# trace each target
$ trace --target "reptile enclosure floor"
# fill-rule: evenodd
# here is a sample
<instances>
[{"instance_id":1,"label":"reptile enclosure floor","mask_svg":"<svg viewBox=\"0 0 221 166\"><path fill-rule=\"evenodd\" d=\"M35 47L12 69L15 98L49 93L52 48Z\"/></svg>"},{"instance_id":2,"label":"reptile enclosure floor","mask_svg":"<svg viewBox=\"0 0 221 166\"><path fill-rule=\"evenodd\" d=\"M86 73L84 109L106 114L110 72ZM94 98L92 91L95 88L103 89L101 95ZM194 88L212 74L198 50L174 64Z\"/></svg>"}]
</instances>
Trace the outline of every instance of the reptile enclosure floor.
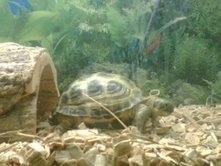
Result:
<instances>
[{"instance_id":1,"label":"reptile enclosure floor","mask_svg":"<svg viewBox=\"0 0 221 166\"><path fill-rule=\"evenodd\" d=\"M20 133L13 133L22 137L27 137L32 138L32 142L24 142L4 143L0 144L0 165L10 163L21 165L48 166L52 165L71 166L73 165L80 166L164 166L220 166L221 164L221 113L221 106L212 107L192 105L176 108L174 112L167 117L160 118L157 134L147 134L141 135L138 131L136 127L129 127L123 130L100 131L97 129L90 129L84 128L77 130L70 130L61 135L51 131L49 126L41 129L38 135L28 135Z\"/></svg>"}]
</instances>

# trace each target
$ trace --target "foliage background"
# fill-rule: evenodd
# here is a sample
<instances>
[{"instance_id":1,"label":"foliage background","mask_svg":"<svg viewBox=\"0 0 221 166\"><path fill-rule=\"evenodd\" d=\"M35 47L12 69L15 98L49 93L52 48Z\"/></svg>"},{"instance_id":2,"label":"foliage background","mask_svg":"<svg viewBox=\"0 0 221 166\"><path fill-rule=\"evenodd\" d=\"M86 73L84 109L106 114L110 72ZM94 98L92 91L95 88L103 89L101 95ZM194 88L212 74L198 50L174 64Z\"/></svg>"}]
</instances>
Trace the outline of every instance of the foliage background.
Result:
<instances>
[{"instance_id":1,"label":"foliage background","mask_svg":"<svg viewBox=\"0 0 221 166\"><path fill-rule=\"evenodd\" d=\"M208 85L208 82L217 84L217 74L221 68L221 12L221 3L217 0L205 1L207 0L185 0L181 1L167 0L162 1L158 0L96 0L47 0L43 1L39 0L29 0L32 7L31 11L21 7L21 11L20 15L13 15L10 11L9 6L6 0L0 0L0 42L14 41L26 45L47 47L57 68L60 88L62 89L68 85L84 68L95 63L104 64L123 64L125 63L129 65L129 77L135 80L138 69L156 73L159 80L158 81L168 85L179 79L188 83L202 85L212 87L218 87ZM152 51L146 51L152 47ZM160 42L156 43L159 38Z\"/></svg>"}]
</instances>

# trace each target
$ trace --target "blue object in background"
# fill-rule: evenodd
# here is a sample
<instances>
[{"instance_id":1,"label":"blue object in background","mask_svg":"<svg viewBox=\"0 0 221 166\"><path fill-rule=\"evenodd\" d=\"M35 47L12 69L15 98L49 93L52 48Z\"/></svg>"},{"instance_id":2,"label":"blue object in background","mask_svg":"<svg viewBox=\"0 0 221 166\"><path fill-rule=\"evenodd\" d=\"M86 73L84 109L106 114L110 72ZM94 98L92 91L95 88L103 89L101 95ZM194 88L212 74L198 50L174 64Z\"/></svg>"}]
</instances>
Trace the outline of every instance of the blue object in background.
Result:
<instances>
[{"instance_id":1,"label":"blue object in background","mask_svg":"<svg viewBox=\"0 0 221 166\"><path fill-rule=\"evenodd\" d=\"M103 0L92 0L90 1L91 5L92 5L97 8L101 7L103 5L103 1L102 3Z\"/></svg>"},{"instance_id":2,"label":"blue object in background","mask_svg":"<svg viewBox=\"0 0 221 166\"><path fill-rule=\"evenodd\" d=\"M8 0L8 5L9 3L10 11L13 13L11 14L17 15L21 15L22 8L26 9L31 11L32 9L32 7L28 1L29 0Z\"/></svg>"},{"instance_id":3,"label":"blue object in background","mask_svg":"<svg viewBox=\"0 0 221 166\"><path fill-rule=\"evenodd\" d=\"M138 47L139 41L138 39L133 39L129 44L128 48L129 46L129 51L136 51L134 50Z\"/></svg>"}]
</instances>

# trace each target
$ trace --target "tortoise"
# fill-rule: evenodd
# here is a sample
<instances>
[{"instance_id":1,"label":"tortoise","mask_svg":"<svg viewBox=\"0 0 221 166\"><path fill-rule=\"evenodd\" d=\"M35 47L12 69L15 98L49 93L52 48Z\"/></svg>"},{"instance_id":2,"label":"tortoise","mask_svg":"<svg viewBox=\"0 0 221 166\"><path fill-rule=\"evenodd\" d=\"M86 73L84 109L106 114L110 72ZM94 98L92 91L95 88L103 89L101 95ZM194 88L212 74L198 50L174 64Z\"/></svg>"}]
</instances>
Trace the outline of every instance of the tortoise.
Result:
<instances>
[{"instance_id":1,"label":"tortoise","mask_svg":"<svg viewBox=\"0 0 221 166\"><path fill-rule=\"evenodd\" d=\"M77 80L72 83L68 89L68 90L63 93L60 98L59 104L52 116L53 121L56 122L66 129L75 128L82 122L88 127L105 128L118 128L122 127L115 117L108 112L107 109L116 115L124 124L129 125L133 122L138 128L141 132L145 132L145 126L147 121L151 118L152 122L152 127L155 128L156 124L156 118L158 115L163 116L169 115L173 110L173 105L168 101L164 99L155 96L143 97L140 89L136 86L134 82L123 76L116 74L100 72L89 75L85 75L81 77Z\"/></svg>"}]
</instances>

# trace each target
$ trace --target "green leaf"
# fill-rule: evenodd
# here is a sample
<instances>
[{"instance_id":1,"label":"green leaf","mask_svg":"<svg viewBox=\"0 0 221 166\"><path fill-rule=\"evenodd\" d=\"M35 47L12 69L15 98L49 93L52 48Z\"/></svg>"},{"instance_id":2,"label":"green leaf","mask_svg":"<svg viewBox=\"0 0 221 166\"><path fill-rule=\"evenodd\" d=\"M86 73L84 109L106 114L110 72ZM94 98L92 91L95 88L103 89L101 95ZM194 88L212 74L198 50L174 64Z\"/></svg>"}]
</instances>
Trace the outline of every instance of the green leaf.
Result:
<instances>
[{"instance_id":1,"label":"green leaf","mask_svg":"<svg viewBox=\"0 0 221 166\"><path fill-rule=\"evenodd\" d=\"M127 44L128 41L126 41L128 33L128 25L125 17L118 12L118 11L113 8L109 8L107 12L108 21L108 25L112 40L114 41L117 46L121 47Z\"/></svg>"},{"instance_id":2,"label":"green leaf","mask_svg":"<svg viewBox=\"0 0 221 166\"><path fill-rule=\"evenodd\" d=\"M21 30L19 34L18 35L19 40L22 42L36 40L41 40L45 38L52 33L53 30L56 25L56 18L57 14L56 12L44 11L33 11L35 12L27 13L23 28Z\"/></svg>"},{"instance_id":3,"label":"green leaf","mask_svg":"<svg viewBox=\"0 0 221 166\"><path fill-rule=\"evenodd\" d=\"M14 21L13 15L10 12L10 10L6 0L0 0L0 24L1 22L0 31L0 42L5 41L11 38L12 36Z\"/></svg>"}]
</instances>

